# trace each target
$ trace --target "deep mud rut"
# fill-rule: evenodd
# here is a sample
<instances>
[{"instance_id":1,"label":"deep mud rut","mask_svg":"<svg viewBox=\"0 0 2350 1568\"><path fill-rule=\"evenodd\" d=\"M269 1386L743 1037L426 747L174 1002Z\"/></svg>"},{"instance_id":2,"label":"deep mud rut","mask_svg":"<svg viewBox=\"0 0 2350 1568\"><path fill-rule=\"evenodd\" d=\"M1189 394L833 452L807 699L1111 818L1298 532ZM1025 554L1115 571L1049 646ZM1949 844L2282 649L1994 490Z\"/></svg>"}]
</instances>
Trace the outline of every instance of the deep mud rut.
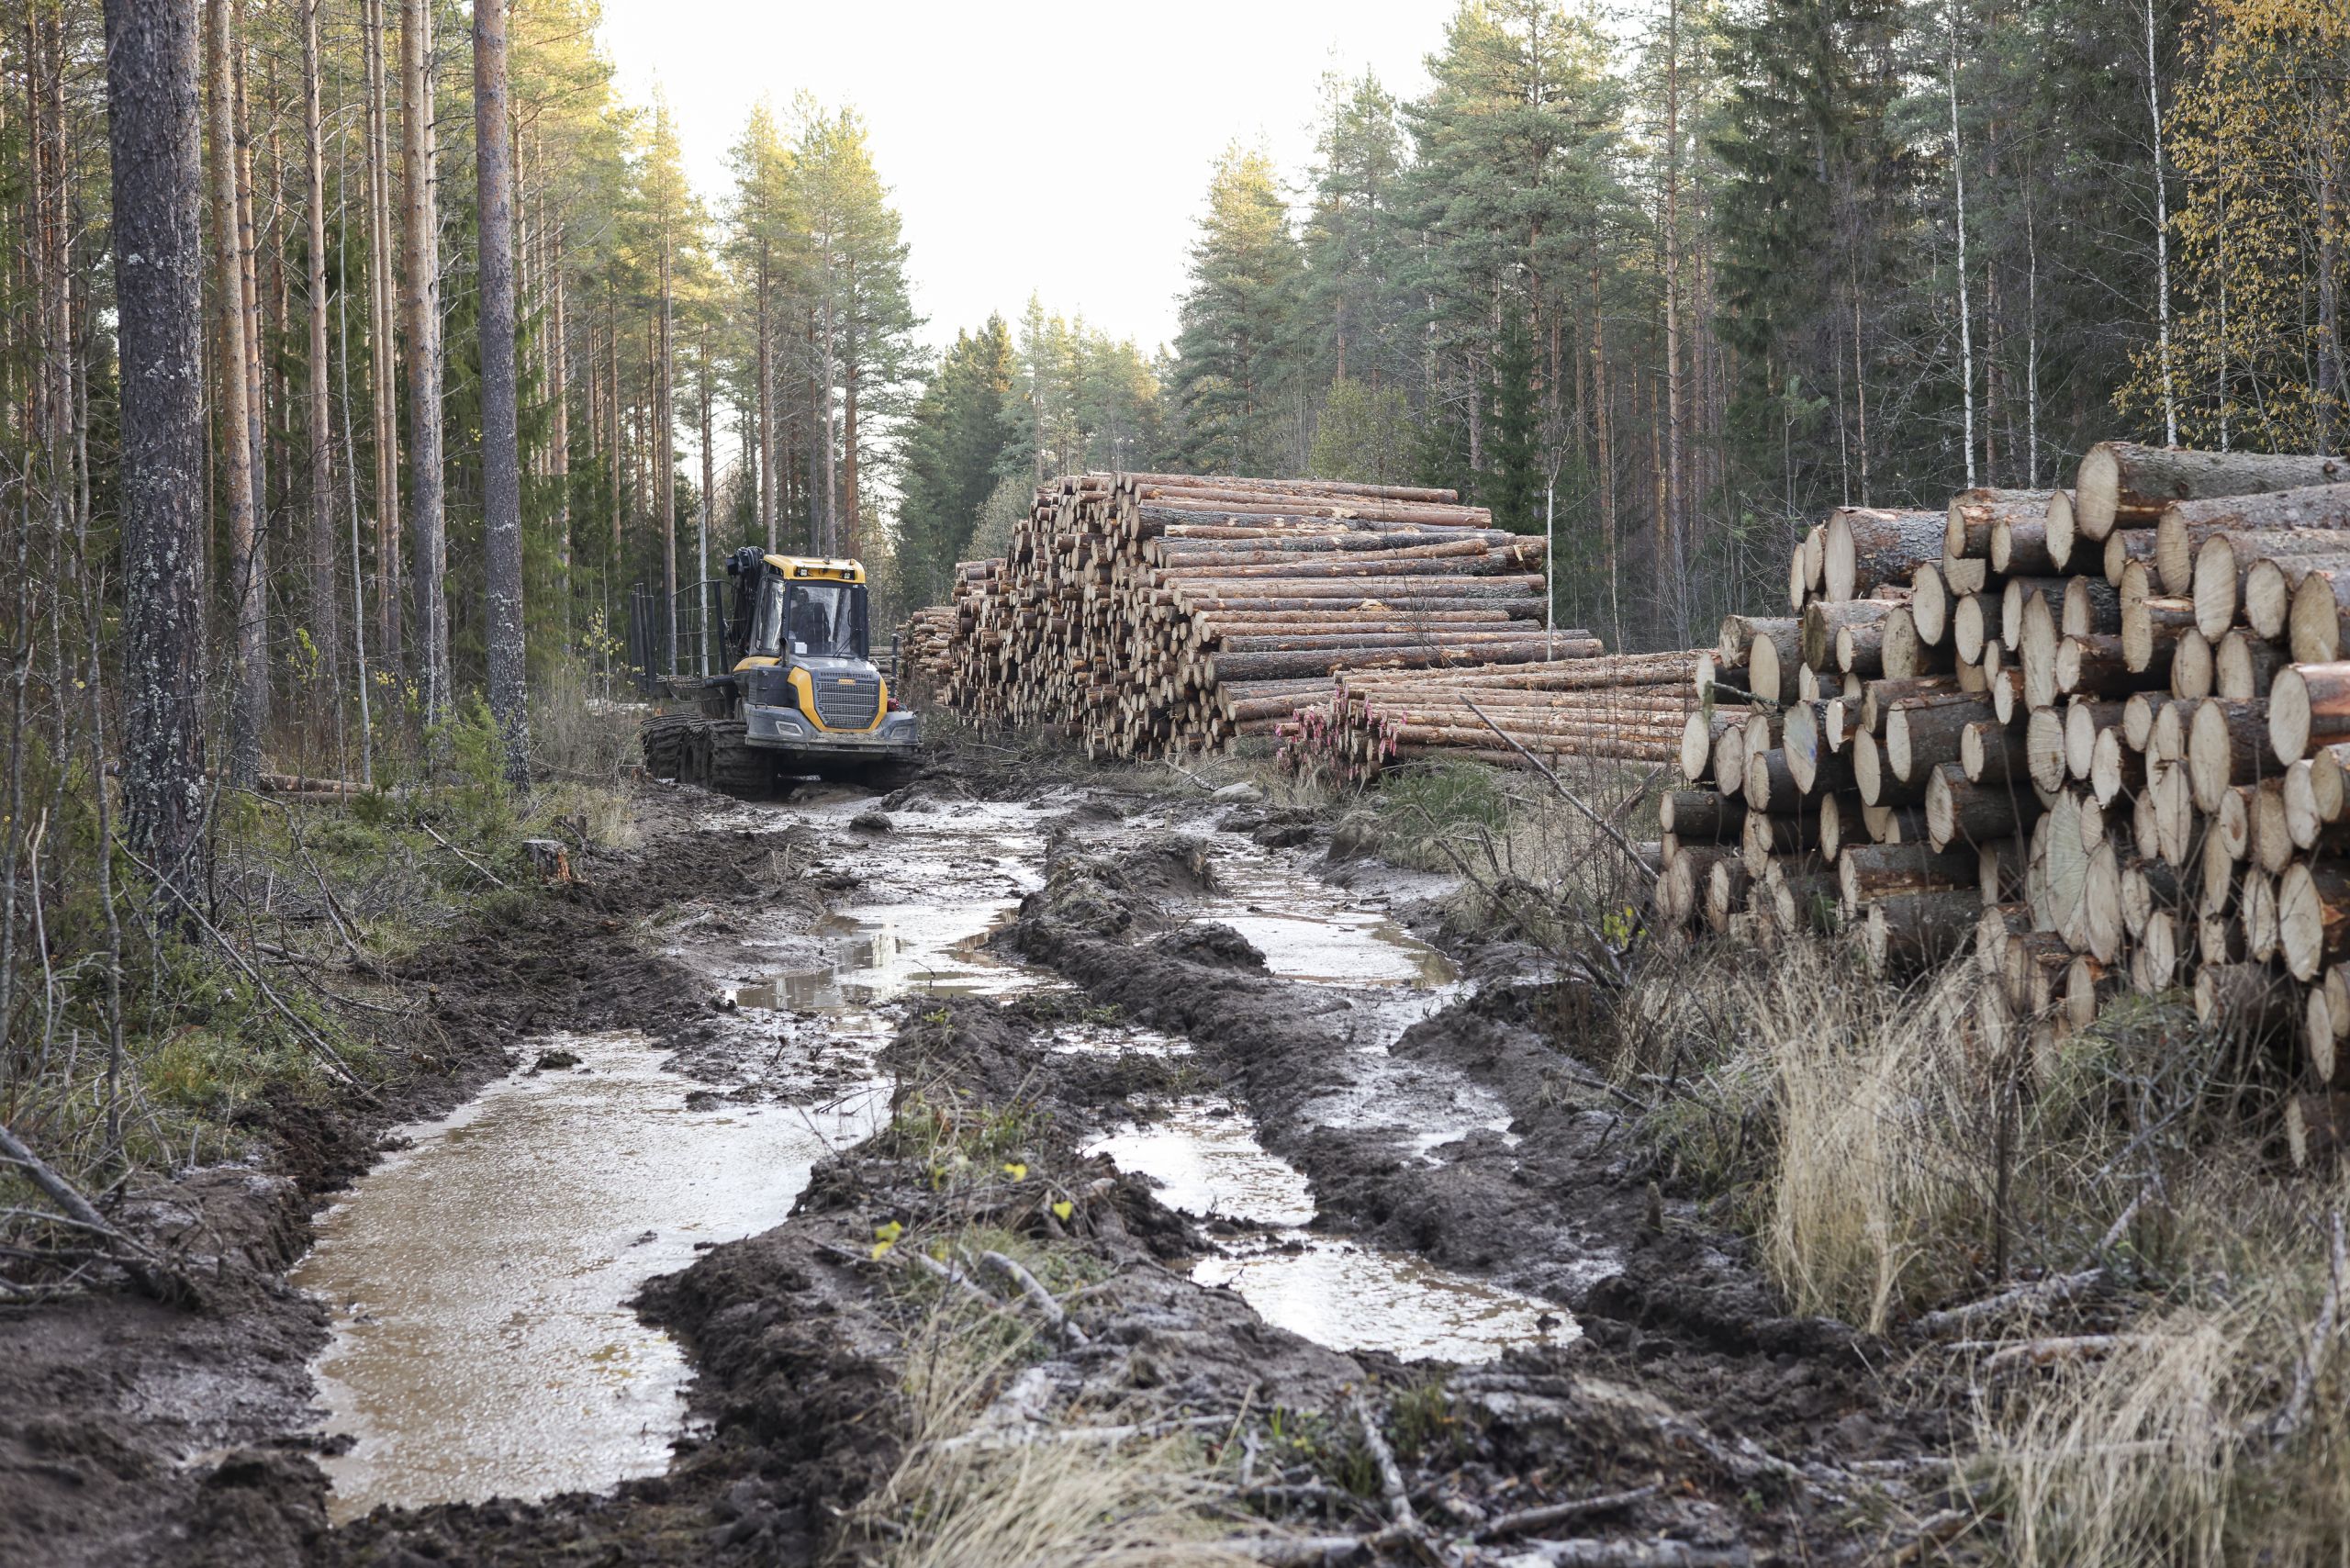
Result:
<instances>
[{"instance_id":1,"label":"deep mud rut","mask_svg":"<svg viewBox=\"0 0 2350 1568\"><path fill-rule=\"evenodd\" d=\"M234 1247L214 1311L191 1317L125 1303L0 1325L34 1375L0 1399L0 1552L47 1562L799 1562L880 1541L859 1510L895 1467L906 1435L899 1267L873 1245L987 1224L1078 1249L1098 1273L1061 1348L1007 1381L977 1421L993 1441L1104 1419L1202 1421L1246 1436L1248 1411L1324 1412L1341 1431L1351 1394L1441 1388L1444 1435L1403 1456L1421 1529L1356 1555L1537 1562L1543 1540L1667 1544L1655 1562L1862 1560L1940 1506L1935 1421L1887 1405L1882 1350L1839 1326L1781 1316L1737 1244L1660 1191L1606 1087L1557 1040L1562 993L1530 951L1464 943L1436 923L1437 879L1325 858L1327 834L1293 814L1142 790L1117 773L990 778L964 759L885 802L836 791L752 805L673 790L649 795L645 848L588 869L590 886L519 930L464 933L414 966L447 1020L445 1049L371 1113L273 1107L284 1172L203 1172L171 1196ZM1387 1517L1248 1439L1228 1471L1259 1530L1370 1538ZM946 1168L907 1127L1021 1110L1017 1148L998 1165ZM1527 1507L1610 1495L1617 1501L1542 1525L1505 1519Z\"/></svg>"}]
</instances>

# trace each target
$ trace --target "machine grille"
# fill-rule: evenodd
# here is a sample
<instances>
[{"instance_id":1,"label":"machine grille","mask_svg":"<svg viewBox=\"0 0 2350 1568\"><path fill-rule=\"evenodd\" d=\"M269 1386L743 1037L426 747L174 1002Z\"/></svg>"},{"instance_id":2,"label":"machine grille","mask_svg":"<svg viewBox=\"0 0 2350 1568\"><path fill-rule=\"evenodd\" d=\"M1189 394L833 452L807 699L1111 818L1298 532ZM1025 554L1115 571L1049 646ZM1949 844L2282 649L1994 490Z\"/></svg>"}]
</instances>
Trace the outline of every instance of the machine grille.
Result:
<instances>
[{"instance_id":1,"label":"machine grille","mask_svg":"<svg viewBox=\"0 0 2350 1568\"><path fill-rule=\"evenodd\" d=\"M811 674L818 717L829 728L860 730L872 726L878 715L881 682L875 675L820 676Z\"/></svg>"}]
</instances>

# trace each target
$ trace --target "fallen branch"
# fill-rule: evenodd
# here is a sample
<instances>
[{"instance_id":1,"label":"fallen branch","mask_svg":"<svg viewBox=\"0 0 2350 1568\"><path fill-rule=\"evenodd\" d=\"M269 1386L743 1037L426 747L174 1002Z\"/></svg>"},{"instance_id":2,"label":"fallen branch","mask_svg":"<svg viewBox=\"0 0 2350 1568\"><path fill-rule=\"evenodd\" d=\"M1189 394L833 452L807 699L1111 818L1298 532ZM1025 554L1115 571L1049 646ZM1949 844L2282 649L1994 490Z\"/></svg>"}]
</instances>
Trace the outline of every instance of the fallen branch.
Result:
<instances>
[{"instance_id":1,"label":"fallen branch","mask_svg":"<svg viewBox=\"0 0 2350 1568\"><path fill-rule=\"evenodd\" d=\"M2093 1289L2105 1279L2105 1270L2101 1267L2022 1284L1967 1305L1927 1314L1917 1321L1920 1331L1937 1335L1975 1324L2020 1307L2058 1304Z\"/></svg>"},{"instance_id":2,"label":"fallen branch","mask_svg":"<svg viewBox=\"0 0 2350 1568\"><path fill-rule=\"evenodd\" d=\"M1035 1423L968 1431L925 1445L939 1451L956 1451L969 1449L1014 1449L1049 1443L1094 1443L1113 1446L1132 1440L1222 1426L1229 1419L1221 1415L1168 1418L1157 1421L1091 1427L1058 1427Z\"/></svg>"},{"instance_id":3,"label":"fallen branch","mask_svg":"<svg viewBox=\"0 0 2350 1568\"><path fill-rule=\"evenodd\" d=\"M159 1301L181 1304L194 1301L198 1296L192 1283L176 1270L160 1260L149 1249L108 1223L72 1183L48 1165L4 1124L0 1124L0 1158L22 1169L28 1180L57 1205L65 1220L79 1228L99 1234L123 1250L110 1259L123 1268L141 1292Z\"/></svg>"},{"instance_id":4,"label":"fallen branch","mask_svg":"<svg viewBox=\"0 0 2350 1568\"><path fill-rule=\"evenodd\" d=\"M1262 1564L1267 1568L1316 1568L1325 1563L1351 1562L1375 1539L1350 1535L1235 1538L1213 1543L1220 1552Z\"/></svg>"},{"instance_id":5,"label":"fallen branch","mask_svg":"<svg viewBox=\"0 0 2350 1568\"><path fill-rule=\"evenodd\" d=\"M216 927L190 900L176 899L177 906L197 924L252 981L274 1008L290 1023L342 1082L364 1099L372 1101L376 1097L350 1070L331 1046L281 999L267 980L228 937ZM123 852L161 883L163 879L155 869L126 846Z\"/></svg>"},{"instance_id":6,"label":"fallen branch","mask_svg":"<svg viewBox=\"0 0 2350 1568\"><path fill-rule=\"evenodd\" d=\"M1366 1447L1377 1470L1392 1524L1400 1530L1416 1534L1419 1527L1398 1462L1372 1415L1360 1387L1349 1391L1350 1407L1364 1438Z\"/></svg>"},{"instance_id":7,"label":"fallen branch","mask_svg":"<svg viewBox=\"0 0 2350 1568\"><path fill-rule=\"evenodd\" d=\"M1530 1559L1556 1568L1742 1568L1753 1560L1745 1547L1708 1548L1671 1540L1644 1542L1581 1539L1559 1541L1531 1540L1519 1544L1514 1560L1523 1562Z\"/></svg>"},{"instance_id":8,"label":"fallen branch","mask_svg":"<svg viewBox=\"0 0 2350 1568\"><path fill-rule=\"evenodd\" d=\"M442 835L430 823L419 819L418 823L435 842L453 855L462 862L487 879L494 885L501 889L508 889L509 885L497 876L493 871Z\"/></svg>"},{"instance_id":9,"label":"fallen branch","mask_svg":"<svg viewBox=\"0 0 2350 1568\"><path fill-rule=\"evenodd\" d=\"M1601 1513L1617 1511L1644 1500L1659 1492L1658 1484L1653 1484L1504 1514L1487 1522L1475 1532L1476 1540L1490 1541L1535 1531Z\"/></svg>"},{"instance_id":10,"label":"fallen branch","mask_svg":"<svg viewBox=\"0 0 2350 1568\"><path fill-rule=\"evenodd\" d=\"M2330 1215L2329 1282L2317 1316L2311 1324L2296 1367L2294 1384L2285 1404L2266 1425L2266 1434L2271 1442L2280 1444L2296 1435L2306 1421L2327 1343L2335 1337L2345 1275L2350 1272L2350 1257L2345 1257L2345 1237L2343 1215L2338 1209Z\"/></svg>"},{"instance_id":11,"label":"fallen branch","mask_svg":"<svg viewBox=\"0 0 2350 1568\"><path fill-rule=\"evenodd\" d=\"M2020 1341L1973 1340L1957 1342L1949 1347L1953 1351L1990 1351L1983 1364L1983 1372L1994 1374L2022 1366L2037 1367L2101 1356L2116 1350L2154 1342L2150 1337L2116 1334L2045 1337Z\"/></svg>"},{"instance_id":12,"label":"fallen branch","mask_svg":"<svg viewBox=\"0 0 2350 1568\"><path fill-rule=\"evenodd\" d=\"M979 1260L982 1270L998 1274L1014 1285L1046 1320L1048 1327L1067 1344L1082 1346L1090 1342L1088 1337L1069 1317L1055 1297L1029 1271L1004 1254L990 1250L979 1253Z\"/></svg>"}]
</instances>

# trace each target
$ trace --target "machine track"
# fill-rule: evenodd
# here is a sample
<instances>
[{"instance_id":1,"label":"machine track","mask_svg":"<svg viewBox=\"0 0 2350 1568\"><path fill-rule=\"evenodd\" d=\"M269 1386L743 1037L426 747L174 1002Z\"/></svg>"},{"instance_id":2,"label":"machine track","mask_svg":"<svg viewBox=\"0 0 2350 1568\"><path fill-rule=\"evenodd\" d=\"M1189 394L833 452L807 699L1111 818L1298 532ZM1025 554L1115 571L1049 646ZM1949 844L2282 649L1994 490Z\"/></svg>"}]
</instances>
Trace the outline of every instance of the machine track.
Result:
<instances>
[{"instance_id":1,"label":"machine track","mask_svg":"<svg viewBox=\"0 0 2350 1568\"><path fill-rule=\"evenodd\" d=\"M699 784L738 798L762 799L773 792L777 768L775 756L747 745L744 722L666 713L646 721L642 734L645 765L650 777Z\"/></svg>"}]
</instances>

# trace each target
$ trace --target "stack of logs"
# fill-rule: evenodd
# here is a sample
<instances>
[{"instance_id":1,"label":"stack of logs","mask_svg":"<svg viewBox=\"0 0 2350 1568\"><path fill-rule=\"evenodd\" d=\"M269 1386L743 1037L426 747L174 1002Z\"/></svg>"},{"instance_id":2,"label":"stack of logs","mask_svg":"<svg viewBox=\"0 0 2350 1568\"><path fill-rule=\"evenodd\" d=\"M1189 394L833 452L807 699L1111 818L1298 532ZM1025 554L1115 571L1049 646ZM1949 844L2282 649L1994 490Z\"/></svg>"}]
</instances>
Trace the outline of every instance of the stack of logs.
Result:
<instances>
[{"instance_id":1,"label":"stack of logs","mask_svg":"<svg viewBox=\"0 0 2350 1568\"><path fill-rule=\"evenodd\" d=\"M1306 706L1279 726L1282 761L1292 768L1348 783L1369 782L1394 760L1444 755L1509 767L1550 766L1570 756L1655 764L1677 760L1684 728L1695 701L1688 682L1695 654L1663 653L1582 658L1460 669L1341 670L1321 701Z\"/></svg>"},{"instance_id":2,"label":"stack of logs","mask_svg":"<svg viewBox=\"0 0 2350 1568\"><path fill-rule=\"evenodd\" d=\"M975 573L982 577L1001 564L992 561L957 564L957 589L955 599L948 604L916 610L901 623L897 637L898 666L895 674L900 680L917 679L934 687L951 674L959 618L967 613L967 598L961 590L962 584Z\"/></svg>"},{"instance_id":3,"label":"stack of logs","mask_svg":"<svg viewBox=\"0 0 2350 1568\"><path fill-rule=\"evenodd\" d=\"M2335 458L2204 453L2115 442L2091 449L2068 491L1966 491L1942 512L1840 510L1809 532L1791 561L1789 616L1728 621L1681 740L1684 789L1664 801L1660 916L1771 939L1794 929L1850 928L1880 969L1934 964L1973 946L2000 1017L2042 1049L2089 1024L2109 994L2191 987L2199 1017L2241 1042L2277 1051L2323 1086L2350 1032L2350 462ZM2295 1098L2288 1117L2299 1141L2320 1098Z\"/></svg>"},{"instance_id":4,"label":"stack of logs","mask_svg":"<svg viewBox=\"0 0 2350 1568\"><path fill-rule=\"evenodd\" d=\"M1527 664L1599 654L1600 643L1584 632L1546 633L1542 543L1493 529L1486 510L1460 505L1453 491L1302 480L1089 473L1043 486L1003 559L958 567L949 651L938 673L944 700L976 720L1070 729L1094 756L1134 757L1221 746L1238 735L1268 733L1301 707L1327 697L1333 671Z\"/></svg>"}]
</instances>

